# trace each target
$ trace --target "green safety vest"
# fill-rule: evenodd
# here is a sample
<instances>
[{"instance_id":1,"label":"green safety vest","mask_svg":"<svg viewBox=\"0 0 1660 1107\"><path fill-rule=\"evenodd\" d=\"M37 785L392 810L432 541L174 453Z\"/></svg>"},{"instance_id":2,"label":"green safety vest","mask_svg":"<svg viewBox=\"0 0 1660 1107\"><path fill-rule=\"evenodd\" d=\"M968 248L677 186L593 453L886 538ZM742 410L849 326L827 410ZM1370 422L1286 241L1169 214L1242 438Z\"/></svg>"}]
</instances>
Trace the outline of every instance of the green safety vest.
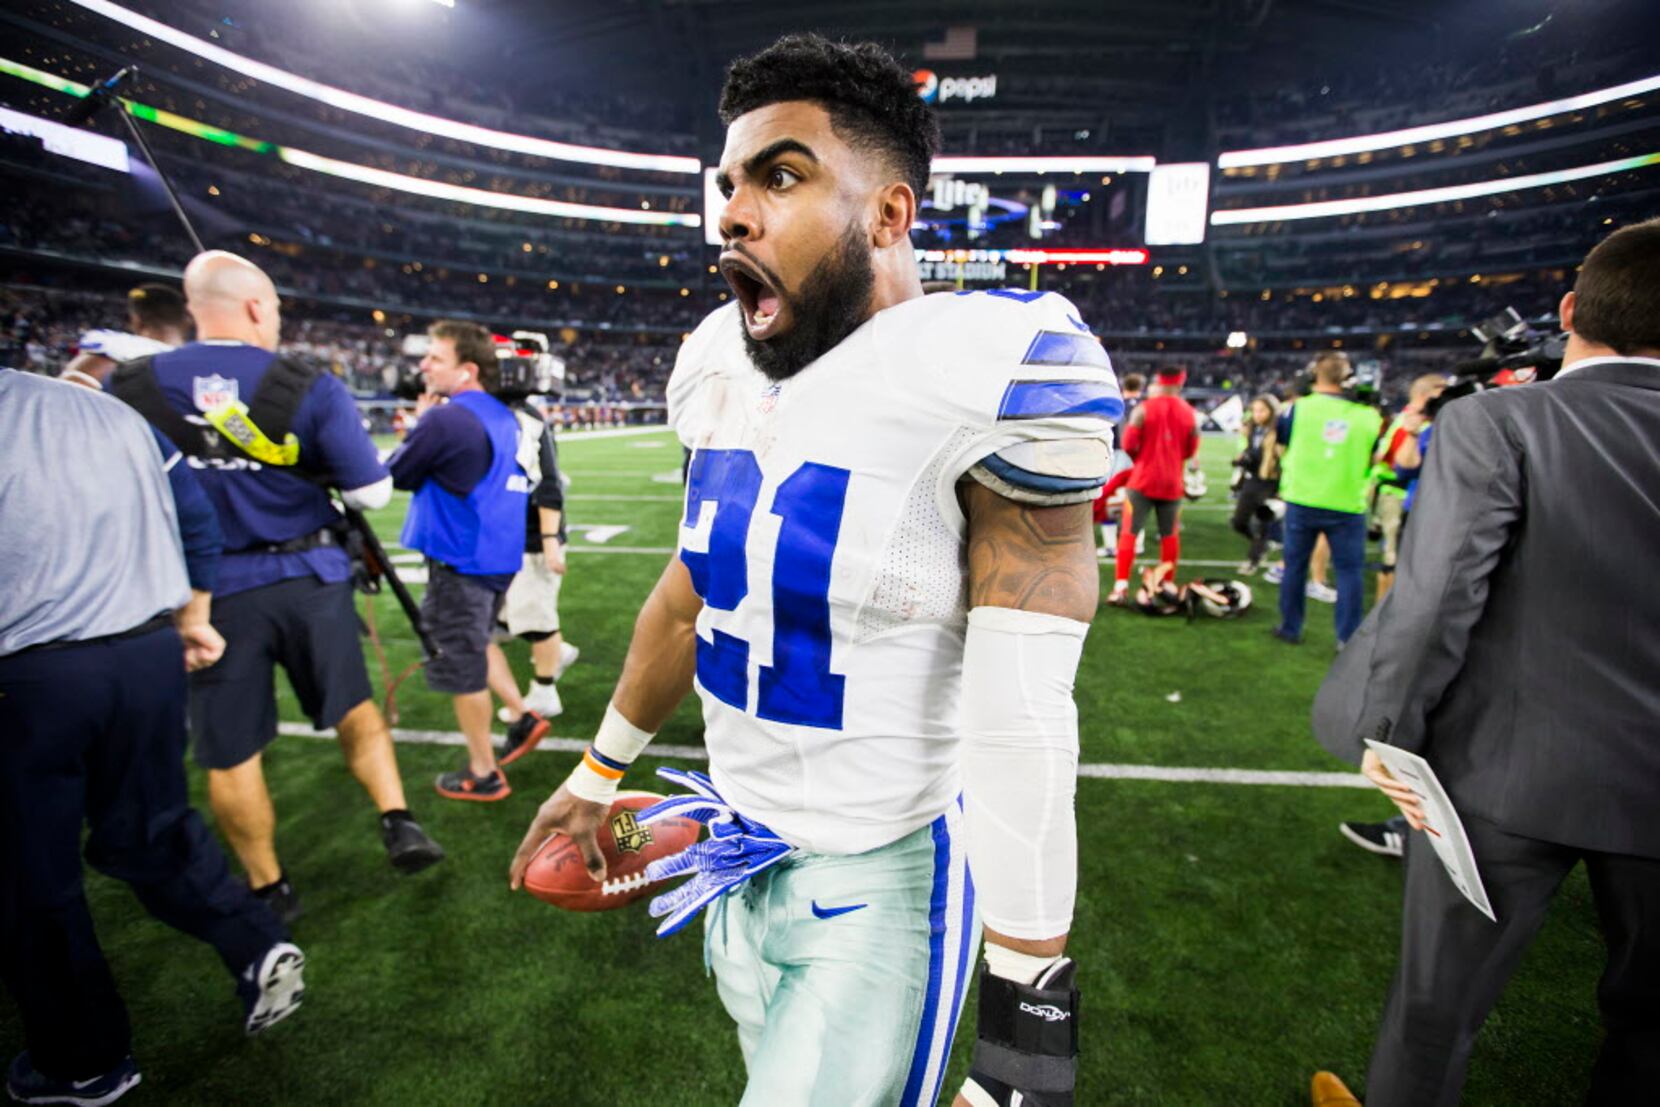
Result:
<instances>
[{"instance_id":1,"label":"green safety vest","mask_svg":"<svg viewBox=\"0 0 1660 1107\"><path fill-rule=\"evenodd\" d=\"M1334 395L1315 393L1298 399L1292 409L1293 428L1289 445L1281 463L1280 496L1290 504L1354 514L1365 514L1373 451L1382 427L1382 417L1376 409Z\"/></svg>"}]
</instances>

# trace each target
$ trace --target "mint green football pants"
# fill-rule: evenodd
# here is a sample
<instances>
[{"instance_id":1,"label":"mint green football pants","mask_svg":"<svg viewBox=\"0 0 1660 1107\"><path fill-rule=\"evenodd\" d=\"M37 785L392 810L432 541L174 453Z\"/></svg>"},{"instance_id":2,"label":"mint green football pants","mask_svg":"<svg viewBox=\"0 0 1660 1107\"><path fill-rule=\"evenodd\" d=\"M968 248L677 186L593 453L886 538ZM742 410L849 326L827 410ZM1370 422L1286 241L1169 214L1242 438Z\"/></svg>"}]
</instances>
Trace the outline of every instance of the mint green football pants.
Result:
<instances>
[{"instance_id":1,"label":"mint green football pants","mask_svg":"<svg viewBox=\"0 0 1660 1107\"><path fill-rule=\"evenodd\" d=\"M708 957L724 1007L735 1021L748 1076L741 1107L922 1107L936 1102L981 935L963 840L960 808L954 804L945 816L889 845L855 856L797 854L711 906L704 919Z\"/></svg>"}]
</instances>

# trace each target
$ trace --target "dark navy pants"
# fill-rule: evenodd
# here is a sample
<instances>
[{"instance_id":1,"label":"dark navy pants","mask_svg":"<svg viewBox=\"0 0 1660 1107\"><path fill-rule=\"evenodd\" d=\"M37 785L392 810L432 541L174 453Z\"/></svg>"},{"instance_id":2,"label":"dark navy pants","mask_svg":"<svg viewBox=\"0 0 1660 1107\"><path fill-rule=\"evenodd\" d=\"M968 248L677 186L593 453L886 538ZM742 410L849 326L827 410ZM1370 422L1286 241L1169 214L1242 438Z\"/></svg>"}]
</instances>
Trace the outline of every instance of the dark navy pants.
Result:
<instances>
[{"instance_id":1,"label":"dark navy pants","mask_svg":"<svg viewBox=\"0 0 1660 1107\"><path fill-rule=\"evenodd\" d=\"M110 1070L131 1051L128 1017L98 943L83 888L80 851L83 823L90 827L85 860L99 871L128 883L151 916L213 945L229 970L236 975L287 934L275 915L230 872L224 852L188 803L183 759L186 742L186 680L179 637L169 626L143 635L0 657L0 975L19 1007L35 1069L60 1079L84 1079Z\"/></svg>"},{"instance_id":2,"label":"dark navy pants","mask_svg":"<svg viewBox=\"0 0 1660 1107\"><path fill-rule=\"evenodd\" d=\"M1281 632L1291 637L1301 638L1305 613L1305 591L1311 557L1319 535L1326 534L1331 551L1331 563L1336 585L1335 629L1338 644L1345 643L1358 627L1364 615L1364 568L1366 533L1365 515L1287 503L1285 517L1284 574L1280 587Z\"/></svg>"}]
</instances>

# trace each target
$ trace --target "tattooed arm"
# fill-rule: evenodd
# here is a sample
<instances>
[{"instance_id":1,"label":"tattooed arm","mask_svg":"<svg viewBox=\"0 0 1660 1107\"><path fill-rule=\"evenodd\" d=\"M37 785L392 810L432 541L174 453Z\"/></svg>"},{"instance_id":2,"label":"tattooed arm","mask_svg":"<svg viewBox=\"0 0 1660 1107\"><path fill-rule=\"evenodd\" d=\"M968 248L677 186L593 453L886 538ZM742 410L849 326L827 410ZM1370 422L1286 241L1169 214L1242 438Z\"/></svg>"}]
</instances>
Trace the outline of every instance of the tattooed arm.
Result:
<instances>
[{"instance_id":1,"label":"tattooed arm","mask_svg":"<svg viewBox=\"0 0 1660 1107\"><path fill-rule=\"evenodd\" d=\"M1099 569L1091 533L1091 505L1087 503L1055 507L1039 507L1017 503L973 482L962 485L964 510L969 520L969 577L971 606L1009 608L1056 615L1088 624L1097 609L1099 598Z\"/></svg>"},{"instance_id":2,"label":"tattooed arm","mask_svg":"<svg viewBox=\"0 0 1660 1107\"><path fill-rule=\"evenodd\" d=\"M986 866L1040 875L1009 889L1015 899L999 908L994 886L982 900L987 942L1032 955L1055 957L1065 948L1075 878L1071 808L1076 759L1076 713L1070 696L1084 632L1099 604L1099 568L1090 534L1089 504L1046 507L1016 503L976 483L961 487L969 528L970 628L964 666L965 793L978 816L970 824L971 854L983 857L977 876ZM1064 828L1048 815L1058 805L1064 809ZM1021 850L1037 850L1045 856L1019 857ZM997 842L987 841L996 826Z\"/></svg>"},{"instance_id":3,"label":"tattooed arm","mask_svg":"<svg viewBox=\"0 0 1660 1107\"><path fill-rule=\"evenodd\" d=\"M1099 600L1099 571L1091 538L1090 505L1038 506L1014 502L981 485L963 485L963 506L969 521L969 612L963 659L960 728L964 819L968 857L984 926L985 965L980 974L977 1043L970 1073L954 1103L959 1107L985 1107L1019 1101L1072 1104L1077 1050L1075 966L1064 955L1072 924L1076 888L1077 844L1073 806L1078 758L1078 726L1072 694L1084 637Z\"/></svg>"}]
</instances>

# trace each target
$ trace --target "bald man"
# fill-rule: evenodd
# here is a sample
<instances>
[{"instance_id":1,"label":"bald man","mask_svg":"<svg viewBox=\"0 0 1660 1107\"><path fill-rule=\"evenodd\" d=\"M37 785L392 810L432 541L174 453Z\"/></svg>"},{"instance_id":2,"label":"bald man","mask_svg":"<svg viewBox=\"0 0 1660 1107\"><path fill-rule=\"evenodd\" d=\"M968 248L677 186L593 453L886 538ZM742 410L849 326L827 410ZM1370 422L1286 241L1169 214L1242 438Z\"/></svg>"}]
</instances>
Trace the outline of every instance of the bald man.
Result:
<instances>
[{"instance_id":1,"label":"bald man","mask_svg":"<svg viewBox=\"0 0 1660 1107\"><path fill-rule=\"evenodd\" d=\"M237 255L212 250L193 259L184 274L185 297L199 338L175 350L125 364L111 377L111 391L135 407L184 451L213 503L226 538L215 603L215 622L228 643L223 661L193 677L189 711L195 758L208 773L210 805L254 889L287 922L299 917L299 899L274 850L274 810L263 775L262 751L278 732L273 666L282 665L304 711L319 729L336 728L348 766L380 811L383 843L394 868L418 872L444 855L409 813L387 724L374 701L361 650L347 555L337 539L339 515L320 484L340 489L347 505L369 510L389 503L392 485L347 390L331 375L277 356L281 319L278 292L264 271Z\"/></svg>"}]
</instances>

